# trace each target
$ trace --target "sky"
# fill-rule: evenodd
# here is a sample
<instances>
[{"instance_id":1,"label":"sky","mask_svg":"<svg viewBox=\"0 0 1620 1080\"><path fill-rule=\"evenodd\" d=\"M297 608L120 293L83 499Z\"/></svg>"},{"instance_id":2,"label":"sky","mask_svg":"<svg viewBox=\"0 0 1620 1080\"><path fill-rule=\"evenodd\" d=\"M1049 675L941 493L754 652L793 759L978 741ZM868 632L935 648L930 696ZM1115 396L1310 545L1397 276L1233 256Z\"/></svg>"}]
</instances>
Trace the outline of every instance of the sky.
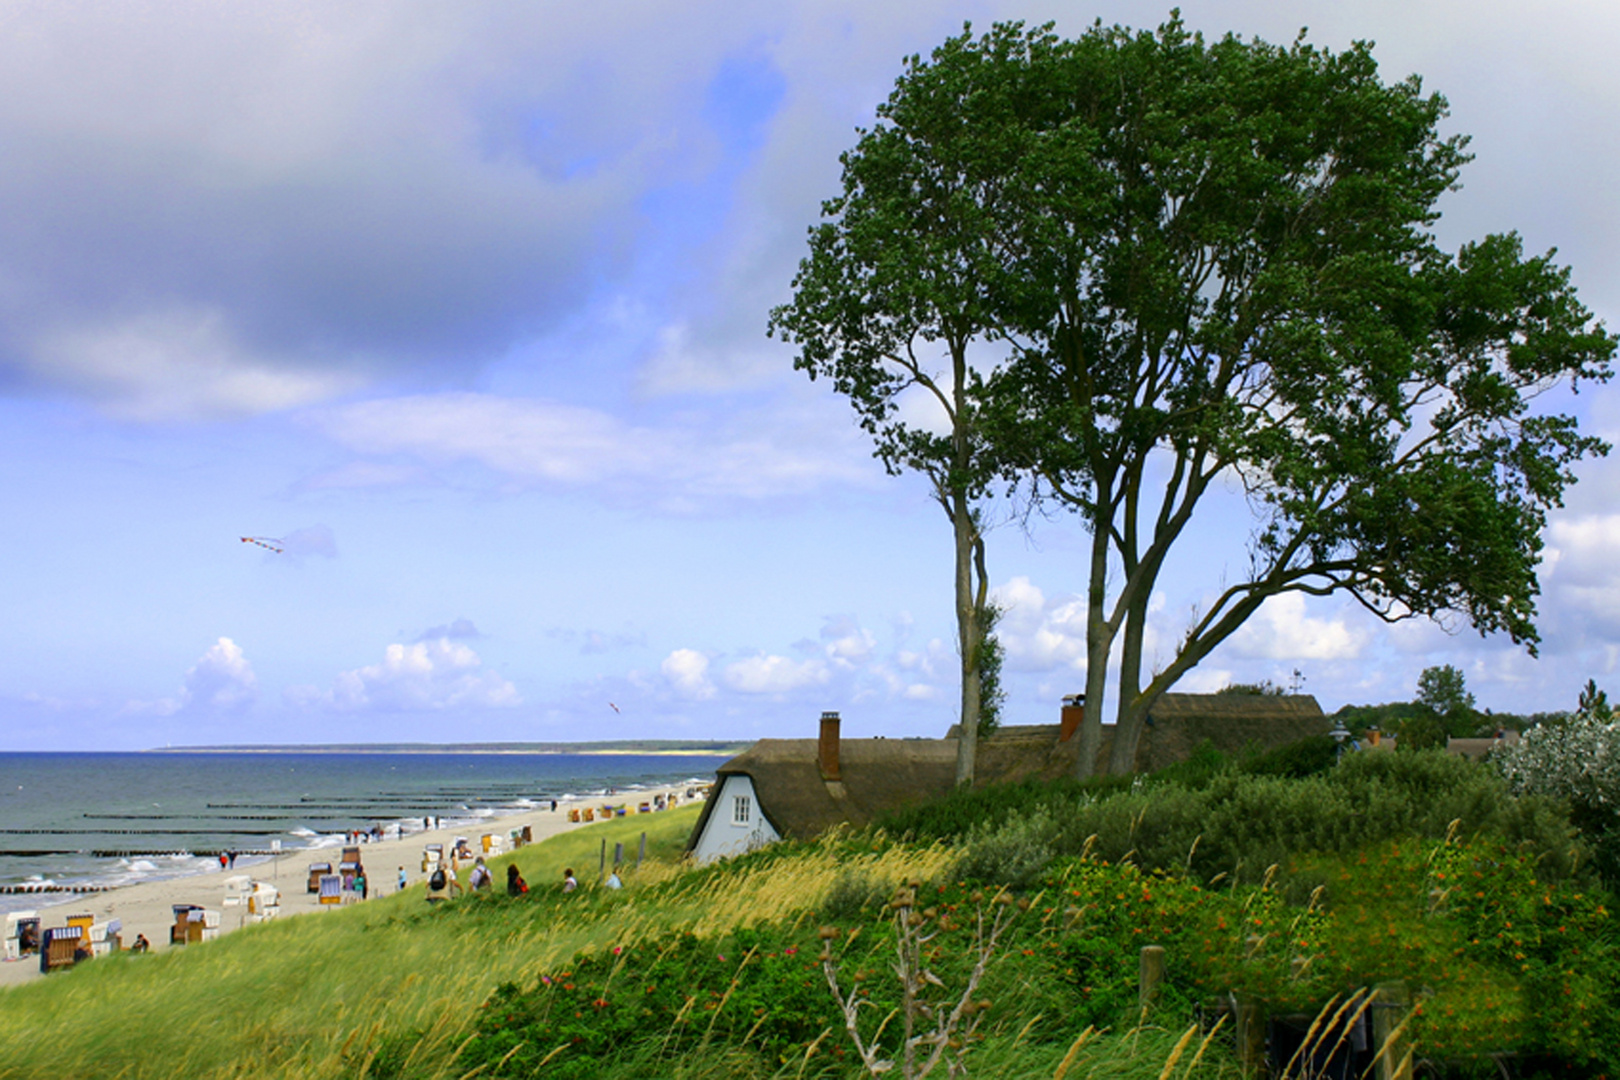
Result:
<instances>
[{"instance_id":1,"label":"sky","mask_svg":"<svg viewBox=\"0 0 1620 1080\"><path fill-rule=\"evenodd\" d=\"M1095 19L1152 28L1168 8L1139 3L780 0L753 2L104 4L0 2L0 750L123 750L183 744L810 737L822 709L840 710L847 736L940 736L956 717L949 527L918 479L884 475L844 401L792 369L792 349L765 335L850 148L912 53L926 53L964 25L1019 18L1077 36ZM1608 2L1513 4L1472 0L1184 2L1192 29L1340 48L1368 38L1387 80L1418 74L1452 103L1446 131L1471 133L1474 155L1436 230L1446 246L1516 228L1532 253L1556 248L1589 308L1614 325L1620 310L1620 127L1620 10ZM1461 624L1379 623L1347 599L1276 599L1177 686L1194 692L1267 679L1315 694L1324 707L1410 699L1423 667L1457 665L1482 708L1526 712L1570 707L1587 678L1613 685L1620 640L1620 459L1588 463L1545 535L1538 656ZM1083 689L1084 529L1063 514L995 528L987 551L1007 655L1006 723L1055 723L1062 695ZM1212 502L1154 594L1150 663L1244 562L1248 509L1230 492ZM1620 385L1569 402L1586 429L1620 442Z\"/></svg>"}]
</instances>

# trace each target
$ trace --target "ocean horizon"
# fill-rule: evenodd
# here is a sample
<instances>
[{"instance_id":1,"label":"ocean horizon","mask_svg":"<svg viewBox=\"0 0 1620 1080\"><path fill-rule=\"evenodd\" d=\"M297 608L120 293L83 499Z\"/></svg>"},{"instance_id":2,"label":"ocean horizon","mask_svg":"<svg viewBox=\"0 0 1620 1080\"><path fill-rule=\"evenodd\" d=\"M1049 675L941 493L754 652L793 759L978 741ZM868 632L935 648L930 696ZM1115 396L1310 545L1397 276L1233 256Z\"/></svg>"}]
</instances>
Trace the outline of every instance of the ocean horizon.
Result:
<instances>
[{"instance_id":1,"label":"ocean horizon","mask_svg":"<svg viewBox=\"0 0 1620 1080\"><path fill-rule=\"evenodd\" d=\"M562 802L657 785L706 782L730 753L534 750L165 748L153 751L97 752L0 752L0 887L31 886L82 887L87 891L216 870L219 851L238 852L237 866L247 872L275 857L340 846L350 830L422 831L425 818L442 819L443 827L482 827L555 798ZM0 912L65 903L82 892L0 894Z\"/></svg>"}]
</instances>

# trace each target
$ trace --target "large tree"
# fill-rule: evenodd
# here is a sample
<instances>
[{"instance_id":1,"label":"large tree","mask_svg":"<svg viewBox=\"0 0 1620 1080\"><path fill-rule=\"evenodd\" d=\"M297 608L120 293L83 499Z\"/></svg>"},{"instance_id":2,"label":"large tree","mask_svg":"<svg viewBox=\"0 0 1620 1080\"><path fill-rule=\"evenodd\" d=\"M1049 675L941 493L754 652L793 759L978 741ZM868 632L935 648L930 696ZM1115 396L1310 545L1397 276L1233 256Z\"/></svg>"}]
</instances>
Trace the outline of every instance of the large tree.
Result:
<instances>
[{"instance_id":1,"label":"large tree","mask_svg":"<svg viewBox=\"0 0 1620 1080\"><path fill-rule=\"evenodd\" d=\"M1120 661L1111 769L1129 771L1150 704L1274 596L1347 594L1382 619L1459 616L1483 632L1501 631L1534 650L1540 532L1582 458L1607 451L1569 416L1534 411L1534 399L1555 387L1608 378L1616 341L1583 308L1552 255L1526 258L1515 234L1489 236L1449 253L1432 236L1439 201L1468 159L1465 138L1438 134L1447 104L1412 78L1385 85L1365 43L1335 55L1298 40L1288 46L1190 35L1175 18L1154 33L1098 25L1073 42L1014 23L976 39L966 32L907 69L886 114L927 116L900 140L914 157L948 146L949 184L914 183L890 196L908 209L890 223L949 241L937 249L897 233L891 271L931 282L942 275L972 297L973 332L1001 343L1011 357L972 394L982 457L1037 496L1075 509L1089 526L1087 710L1078 768L1090 773L1100 744L1110 660ZM1196 513L1226 481L1240 484L1257 519L1245 569L1224 582L1159 669L1143 673L1147 606L1167 558L1181 540L1198 536ZM853 334L906 322L893 307Z\"/></svg>"},{"instance_id":2,"label":"large tree","mask_svg":"<svg viewBox=\"0 0 1620 1080\"><path fill-rule=\"evenodd\" d=\"M911 469L925 476L953 531L953 586L961 671L957 784L972 783L983 700L982 674L994 611L988 600L983 506L994 463L985 454L978 404L986 373L1005 352L994 347L1001 330L996 299L986 288L1003 258L996 237L994 167L985 159L988 128L964 124L959 105L1010 60L948 42L954 62L929 64L912 57L873 129L861 132L857 146L843 155L843 193L822 206L824 221L810 230L810 250L794 281L794 299L771 313L770 331L800 348L794 365L812 378L825 377L851 402L860 424L875 440L876 454L892 474Z\"/></svg>"},{"instance_id":3,"label":"large tree","mask_svg":"<svg viewBox=\"0 0 1620 1080\"><path fill-rule=\"evenodd\" d=\"M1149 706L1274 595L1345 593L1382 619L1454 615L1534 648L1540 532L1582 458L1608 449L1567 416L1533 414L1531 401L1554 386L1607 378L1615 342L1577 301L1567 273L1547 257L1525 258L1516 235L1489 236L1450 254L1432 236L1439 198L1456 184L1467 140L1437 133L1447 105L1413 78L1385 85L1365 43L1337 55L1298 41L1285 48L1229 36L1211 45L1173 21L1151 34L1098 26L1064 52L1065 98L1037 127L1044 153L1026 157L1006 204L1023 291L1002 311L1020 354L1000 385L996 440L1048 495L1077 508L1093 526L1087 726L1101 722L1102 663L1120 642L1117 717L1110 769L1129 771ZM1195 512L1223 475L1240 482L1257 517L1247 565L1194 620L1162 668L1144 679L1142 645L1149 597L1172 546L1194 531Z\"/></svg>"}]
</instances>

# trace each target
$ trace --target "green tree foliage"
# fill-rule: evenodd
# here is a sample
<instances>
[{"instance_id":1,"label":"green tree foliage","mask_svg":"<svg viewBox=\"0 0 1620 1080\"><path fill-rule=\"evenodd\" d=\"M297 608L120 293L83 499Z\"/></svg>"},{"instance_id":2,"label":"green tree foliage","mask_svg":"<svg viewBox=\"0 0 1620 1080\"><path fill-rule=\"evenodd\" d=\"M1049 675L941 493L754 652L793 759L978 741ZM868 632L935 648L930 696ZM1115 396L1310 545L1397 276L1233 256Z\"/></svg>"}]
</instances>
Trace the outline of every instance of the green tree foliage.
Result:
<instances>
[{"instance_id":1,"label":"green tree foliage","mask_svg":"<svg viewBox=\"0 0 1620 1080\"><path fill-rule=\"evenodd\" d=\"M1526 257L1516 234L1492 235L1448 253L1431 234L1438 199L1458 182L1467 139L1438 134L1447 104L1412 78L1386 85L1365 42L1337 54L1297 40L1289 46L1189 34L1176 16L1154 33L1097 25L1075 41L1013 23L950 38L925 61L913 56L875 127L845 159L845 195L829 204L797 283L798 299L776 322L804 344L799 366L829 374L861 411L887 459L939 461L946 492L979 493L989 466L1036 497L1074 509L1093 531L1087 566L1088 672L1079 769L1088 774L1099 748L1110 660L1120 660L1111 770L1128 772L1149 706L1274 595L1346 593L1383 619L1451 615L1534 648L1540 530L1582 459L1608 450L1567 416L1531 413L1531 401L1554 385L1608 379L1615 341L1578 301L1566 271L1547 256ZM1162 671L1143 673L1147 604L1170 551L1192 529L1201 500L1221 476L1237 476L1258 519L1247 565L1194 620ZM927 437L894 426L892 397L926 370L919 342L951 358L953 434ZM969 341L995 343L1007 360L976 377L959 359Z\"/></svg>"},{"instance_id":2,"label":"green tree foliage","mask_svg":"<svg viewBox=\"0 0 1620 1080\"><path fill-rule=\"evenodd\" d=\"M1466 689L1463 671L1451 665L1426 667L1419 675L1416 703L1426 707L1438 720L1443 730L1442 745L1445 737L1467 738L1476 735L1481 721L1475 707L1475 696Z\"/></svg>"},{"instance_id":3,"label":"green tree foliage","mask_svg":"<svg viewBox=\"0 0 1620 1080\"><path fill-rule=\"evenodd\" d=\"M977 185L983 174L981 135L960 125L951 104L972 93L974 74L952 65L925 65L913 56L873 129L861 132L857 147L843 155L843 193L822 205L824 221L810 230L810 250L794 279L794 299L772 311L768 332L798 346L795 367L814 379L824 377L851 402L861 427L876 441L875 453L892 475L912 469L926 477L954 532L954 595L962 673L957 783L971 783L982 707L983 648L993 616L989 602L981 507L993 470L984 443L979 403L984 379L975 361L999 335L999 320L985 279L1001 258L994 242L996 200ZM900 410L900 399L916 393L936 412L938 423L918 422Z\"/></svg>"}]
</instances>

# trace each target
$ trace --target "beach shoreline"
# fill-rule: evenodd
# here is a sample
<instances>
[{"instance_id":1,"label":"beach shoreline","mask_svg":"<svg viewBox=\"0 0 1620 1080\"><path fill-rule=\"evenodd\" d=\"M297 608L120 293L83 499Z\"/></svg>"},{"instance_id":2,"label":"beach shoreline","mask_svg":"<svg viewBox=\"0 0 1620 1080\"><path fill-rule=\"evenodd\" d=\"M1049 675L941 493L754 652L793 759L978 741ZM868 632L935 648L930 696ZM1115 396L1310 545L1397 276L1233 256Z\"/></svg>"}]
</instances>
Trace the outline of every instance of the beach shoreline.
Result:
<instances>
[{"instance_id":1,"label":"beach shoreline","mask_svg":"<svg viewBox=\"0 0 1620 1080\"><path fill-rule=\"evenodd\" d=\"M337 862L342 848L323 846L289 850L276 857L226 869L216 868L191 874L133 883L87 894L42 894L35 907L45 928L64 926L70 915L93 915L97 923L120 920L123 947L129 949L138 934L145 934L153 951L167 950L175 905L193 904L218 913L221 936L245 925L247 908L223 906L226 879L243 875L278 888L281 918L335 909L307 891L308 867L311 862ZM628 806L632 816L640 803L655 804L656 796L664 794L668 808L689 803L686 792L701 787L701 782L692 781L621 790L613 794L560 796L554 812L547 803L470 823L464 820L442 827L359 844L371 897L395 894L399 868L406 870L408 888L423 882L422 857L425 846L441 843L447 853L456 837L467 837L476 853L482 834L491 833L505 840L513 831L529 827L533 844L587 824L568 821L568 809ZM0 961L0 988L43 978L37 954L15 961Z\"/></svg>"}]
</instances>

